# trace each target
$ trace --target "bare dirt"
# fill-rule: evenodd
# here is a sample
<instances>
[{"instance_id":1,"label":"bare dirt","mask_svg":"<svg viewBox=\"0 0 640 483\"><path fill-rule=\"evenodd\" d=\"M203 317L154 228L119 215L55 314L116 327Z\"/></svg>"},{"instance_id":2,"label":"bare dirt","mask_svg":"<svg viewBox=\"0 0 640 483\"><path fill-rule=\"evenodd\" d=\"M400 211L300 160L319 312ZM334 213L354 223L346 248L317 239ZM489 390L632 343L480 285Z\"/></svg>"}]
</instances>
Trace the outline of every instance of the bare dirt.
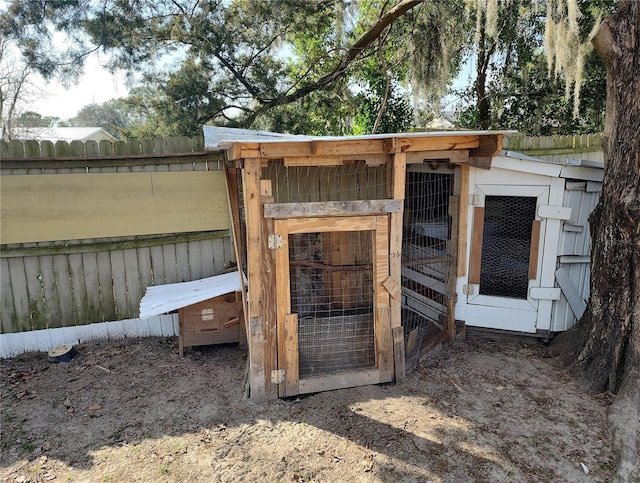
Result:
<instances>
[{"instance_id":1,"label":"bare dirt","mask_svg":"<svg viewBox=\"0 0 640 483\"><path fill-rule=\"evenodd\" d=\"M424 358L403 383L345 389L256 405L242 396L246 353L235 345L195 348L179 358L176 338L149 338L84 344L72 362L53 364L44 353L33 353L0 362L1 437L0 480L25 482L46 481L128 482L197 481L456 482L609 481L616 471L606 428L607 397L589 395L550 360L543 357L539 348L515 343L473 342L451 344Z\"/></svg>"}]
</instances>

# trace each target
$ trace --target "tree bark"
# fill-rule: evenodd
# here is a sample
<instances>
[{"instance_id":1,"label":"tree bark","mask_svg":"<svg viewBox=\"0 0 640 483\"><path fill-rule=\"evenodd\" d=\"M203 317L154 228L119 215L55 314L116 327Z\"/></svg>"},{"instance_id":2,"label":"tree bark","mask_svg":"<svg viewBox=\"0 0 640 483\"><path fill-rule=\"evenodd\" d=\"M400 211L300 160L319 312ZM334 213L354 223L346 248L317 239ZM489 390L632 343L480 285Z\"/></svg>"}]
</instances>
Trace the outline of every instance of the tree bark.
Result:
<instances>
[{"instance_id":1,"label":"tree bark","mask_svg":"<svg viewBox=\"0 0 640 483\"><path fill-rule=\"evenodd\" d=\"M607 91L605 128L603 146L605 164L604 181L600 200L589 220L592 240L590 299L584 316L574 329L559 339L574 344L573 351L566 354L572 367L584 375L593 390L610 392L617 395L607 414L612 436L612 445L619 456L617 481L632 481L639 477L637 448L640 410L640 5L637 0L620 0L617 14L605 19L593 40L593 45L607 66Z\"/></svg>"}]
</instances>

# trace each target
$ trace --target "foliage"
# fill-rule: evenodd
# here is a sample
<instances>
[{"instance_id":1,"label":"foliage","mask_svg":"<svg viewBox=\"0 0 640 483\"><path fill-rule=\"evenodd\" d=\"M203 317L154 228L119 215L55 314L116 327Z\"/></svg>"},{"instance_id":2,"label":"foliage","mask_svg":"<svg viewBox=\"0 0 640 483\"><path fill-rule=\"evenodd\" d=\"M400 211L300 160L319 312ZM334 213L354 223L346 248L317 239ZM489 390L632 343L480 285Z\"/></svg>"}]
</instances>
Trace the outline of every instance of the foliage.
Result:
<instances>
[{"instance_id":1,"label":"foliage","mask_svg":"<svg viewBox=\"0 0 640 483\"><path fill-rule=\"evenodd\" d=\"M540 136L574 134L601 132L604 126L605 93L605 79L604 66L595 53L591 53L586 60L585 77L583 81L579 116L574 115L573 99L566 97L564 80L548 77L546 61L541 54L534 56L529 63L517 69L509 69L501 79L494 79L487 85L487 94L492 101L489 125L496 128L516 130L534 136ZM474 103L475 93L468 89L457 94L468 102L456 112L459 126L469 128L477 128L479 124L478 111Z\"/></svg>"},{"instance_id":2,"label":"foliage","mask_svg":"<svg viewBox=\"0 0 640 483\"><path fill-rule=\"evenodd\" d=\"M31 111L25 111L20 114L14 118L12 125L15 127L52 127L58 123L59 119L58 117L47 116L43 116L37 112Z\"/></svg>"},{"instance_id":3,"label":"foliage","mask_svg":"<svg viewBox=\"0 0 640 483\"><path fill-rule=\"evenodd\" d=\"M321 134L367 133L376 130L405 130L439 113L441 95L464 63L476 62L475 85L461 95L475 106L461 111L461 124L468 127L516 128L530 132L598 130L602 123L602 92L595 92L603 83L602 69L586 68L593 84L585 85L581 115L575 119L568 117L559 79L545 81L542 51L547 13L541 2L526 0L396 0L314 0L229 0L156 2L151 0L50 0L45 3L11 0L5 13L0 15L0 33L18 38L26 63L46 76L74 77L88 53L101 48L111 54L111 66L141 73L152 96L131 95L125 104L139 116L136 122L113 123L124 135L193 135L205 124L258 128L296 133ZM578 31L584 40L599 13L610 10L617 0L576 0L584 15L578 19ZM55 32L64 32L68 43L62 50L54 40ZM526 119L535 119L534 126L527 126ZM400 14L387 18L400 7Z\"/></svg>"},{"instance_id":4,"label":"foliage","mask_svg":"<svg viewBox=\"0 0 640 483\"><path fill-rule=\"evenodd\" d=\"M296 132L344 133L350 129L345 120L355 116L354 74L365 60L393 39L397 56L404 58L404 66L424 64L412 61L410 36L416 36L421 26L416 19L430 15L426 2L403 0L399 3L375 1L354 3L341 0L210 1L180 0L160 3L150 0L49 1L44 8L38 3L14 0L0 20L0 32L18 36L26 62L46 76L71 76L80 68L85 54L96 49L105 49L113 55L111 66L140 71L160 95L155 107L165 116L168 128L175 133L190 134L206 123L248 127L273 126ZM53 36L56 31L64 31L73 46L66 50L54 49ZM444 6L451 2L433 2Z\"/></svg>"}]
</instances>

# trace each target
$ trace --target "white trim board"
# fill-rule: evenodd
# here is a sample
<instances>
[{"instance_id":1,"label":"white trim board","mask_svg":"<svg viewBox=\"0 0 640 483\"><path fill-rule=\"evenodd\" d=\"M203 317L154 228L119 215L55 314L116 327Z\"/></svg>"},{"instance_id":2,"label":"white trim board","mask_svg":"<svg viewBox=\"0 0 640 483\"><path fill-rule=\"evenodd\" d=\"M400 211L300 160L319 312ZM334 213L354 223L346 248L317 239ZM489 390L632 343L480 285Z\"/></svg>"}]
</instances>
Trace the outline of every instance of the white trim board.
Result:
<instances>
[{"instance_id":1,"label":"white trim board","mask_svg":"<svg viewBox=\"0 0 640 483\"><path fill-rule=\"evenodd\" d=\"M14 333L8 333L0 334L0 358L12 357L27 352L47 352L54 347L64 344L80 344L91 340L118 339L139 337L160 336L170 337L179 335L178 314L171 314L157 316L145 319L130 319L68 327L46 329Z\"/></svg>"}]
</instances>

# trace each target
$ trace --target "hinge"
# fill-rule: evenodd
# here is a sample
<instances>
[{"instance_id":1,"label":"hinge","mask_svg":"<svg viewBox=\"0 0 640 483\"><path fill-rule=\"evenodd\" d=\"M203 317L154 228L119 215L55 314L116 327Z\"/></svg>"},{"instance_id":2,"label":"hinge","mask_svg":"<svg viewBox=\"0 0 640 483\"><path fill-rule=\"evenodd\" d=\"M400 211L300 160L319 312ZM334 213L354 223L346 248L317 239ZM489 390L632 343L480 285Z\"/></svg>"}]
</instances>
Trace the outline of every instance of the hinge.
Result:
<instances>
[{"instance_id":1,"label":"hinge","mask_svg":"<svg viewBox=\"0 0 640 483\"><path fill-rule=\"evenodd\" d=\"M480 204L480 195L478 194L470 194L469 197L469 205L473 207L479 206Z\"/></svg>"},{"instance_id":2,"label":"hinge","mask_svg":"<svg viewBox=\"0 0 640 483\"><path fill-rule=\"evenodd\" d=\"M269 235L268 240L268 245L269 249L278 249L282 247L282 235L274 234L276 235Z\"/></svg>"},{"instance_id":3,"label":"hinge","mask_svg":"<svg viewBox=\"0 0 640 483\"><path fill-rule=\"evenodd\" d=\"M284 382L285 382L285 370L283 369L279 369L277 370L273 370L271 373L271 382L274 384L280 384Z\"/></svg>"}]
</instances>

